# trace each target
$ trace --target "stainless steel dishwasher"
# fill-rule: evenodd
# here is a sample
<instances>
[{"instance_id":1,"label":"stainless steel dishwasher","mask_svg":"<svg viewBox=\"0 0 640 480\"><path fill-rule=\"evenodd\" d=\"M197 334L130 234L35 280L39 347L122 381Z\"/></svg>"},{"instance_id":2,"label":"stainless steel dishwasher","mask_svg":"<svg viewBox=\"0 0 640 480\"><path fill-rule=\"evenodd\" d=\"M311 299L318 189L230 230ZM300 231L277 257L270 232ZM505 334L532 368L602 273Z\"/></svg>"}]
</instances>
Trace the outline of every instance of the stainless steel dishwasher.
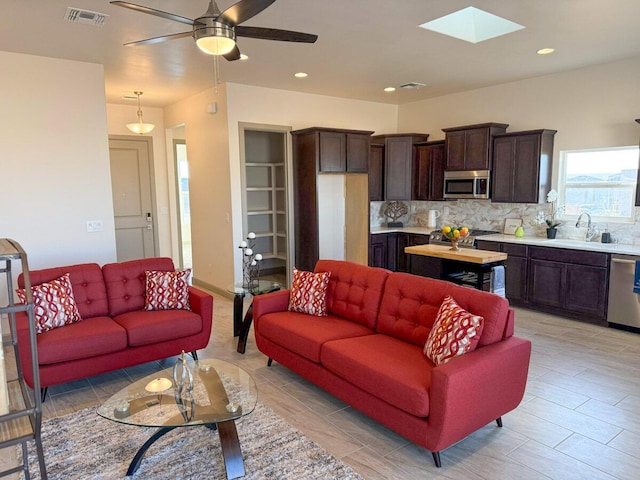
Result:
<instances>
[{"instance_id":1,"label":"stainless steel dishwasher","mask_svg":"<svg viewBox=\"0 0 640 480\"><path fill-rule=\"evenodd\" d=\"M611 257L609 286L608 313L607 319L610 326L640 333L640 294L634 293L634 277L636 261L640 261L639 256L613 254Z\"/></svg>"}]
</instances>

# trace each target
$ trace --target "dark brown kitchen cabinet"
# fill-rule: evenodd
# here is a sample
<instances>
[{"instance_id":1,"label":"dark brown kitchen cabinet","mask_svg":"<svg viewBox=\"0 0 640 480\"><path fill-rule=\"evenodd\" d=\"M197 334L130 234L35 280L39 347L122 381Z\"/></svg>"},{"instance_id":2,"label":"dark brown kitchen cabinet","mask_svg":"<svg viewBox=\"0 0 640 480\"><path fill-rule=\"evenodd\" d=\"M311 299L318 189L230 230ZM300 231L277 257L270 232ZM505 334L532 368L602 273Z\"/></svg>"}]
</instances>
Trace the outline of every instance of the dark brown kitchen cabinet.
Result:
<instances>
[{"instance_id":1,"label":"dark brown kitchen cabinet","mask_svg":"<svg viewBox=\"0 0 640 480\"><path fill-rule=\"evenodd\" d=\"M369 266L381 267L393 271L410 272L409 258L412 257L404 252L406 246L429 244L429 235L423 234L414 234L398 232L386 233L370 234L369 247Z\"/></svg>"},{"instance_id":2,"label":"dark brown kitchen cabinet","mask_svg":"<svg viewBox=\"0 0 640 480\"><path fill-rule=\"evenodd\" d=\"M554 313L592 323L606 325L609 268L610 256L605 253L531 246L529 256L528 301L530 305Z\"/></svg>"},{"instance_id":3,"label":"dark brown kitchen cabinet","mask_svg":"<svg viewBox=\"0 0 640 480\"><path fill-rule=\"evenodd\" d=\"M313 270L319 257L319 210L322 199L318 196L318 175L326 173L347 173L351 165L359 166L368 165L370 146L370 137L373 132L367 131L314 127L292 132L293 172L293 180L295 240L295 266L302 270Z\"/></svg>"},{"instance_id":4,"label":"dark brown kitchen cabinet","mask_svg":"<svg viewBox=\"0 0 640 480\"><path fill-rule=\"evenodd\" d=\"M445 141L435 141L433 142L427 142L416 145L415 150L413 181L413 190L412 199L422 201L431 201L444 200L443 196L445 149Z\"/></svg>"},{"instance_id":5,"label":"dark brown kitchen cabinet","mask_svg":"<svg viewBox=\"0 0 640 480\"><path fill-rule=\"evenodd\" d=\"M383 158L384 172L384 200L402 200L406 201L411 200L413 187L413 162L416 143L424 142L428 140L428 134L406 133L408 134L379 135L371 138L374 143L384 143L384 154Z\"/></svg>"},{"instance_id":6,"label":"dark brown kitchen cabinet","mask_svg":"<svg viewBox=\"0 0 640 480\"><path fill-rule=\"evenodd\" d=\"M368 265L374 267L387 268L387 238L388 234L371 234L369 237L369 254Z\"/></svg>"},{"instance_id":7,"label":"dark brown kitchen cabinet","mask_svg":"<svg viewBox=\"0 0 640 480\"><path fill-rule=\"evenodd\" d=\"M492 166L493 135L505 133L509 124L493 123L480 124L442 129L445 134L445 170L449 171L472 170L490 170Z\"/></svg>"},{"instance_id":8,"label":"dark brown kitchen cabinet","mask_svg":"<svg viewBox=\"0 0 640 480\"><path fill-rule=\"evenodd\" d=\"M384 148L384 144L371 144L369 159L368 175L369 189L369 201L384 201L384 163L383 165Z\"/></svg>"},{"instance_id":9,"label":"dark brown kitchen cabinet","mask_svg":"<svg viewBox=\"0 0 640 480\"><path fill-rule=\"evenodd\" d=\"M504 242L498 242L477 240L477 249L502 252L507 253L508 257L505 263L506 268L505 275L505 295L513 304L518 305L525 304L527 297L528 258L527 260L528 249L527 245L521 245Z\"/></svg>"},{"instance_id":10,"label":"dark brown kitchen cabinet","mask_svg":"<svg viewBox=\"0 0 640 480\"><path fill-rule=\"evenodd\" d=\"M551 178L553 154L553 141L556 130L541 129L537 130L498 134L493 137L493 156L492 187L491 202L524 203L544 203L551 184Z\"/></svg>"}]
</instances>

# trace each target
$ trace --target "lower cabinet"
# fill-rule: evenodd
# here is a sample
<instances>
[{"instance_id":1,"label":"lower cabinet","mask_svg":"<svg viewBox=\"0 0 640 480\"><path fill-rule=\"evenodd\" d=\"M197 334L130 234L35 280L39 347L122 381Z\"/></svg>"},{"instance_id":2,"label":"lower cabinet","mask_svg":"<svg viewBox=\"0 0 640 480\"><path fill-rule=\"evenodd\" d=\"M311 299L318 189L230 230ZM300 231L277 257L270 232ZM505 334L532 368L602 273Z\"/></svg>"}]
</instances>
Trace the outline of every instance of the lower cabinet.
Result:
<instances>
[{"instance_id":1,"label":"lower cabinet","mask_svg":"<svg viewBox=\"0 0 640 480\"><path fill-rule=\"evenodd\" d=\"M506 296L515 305L533 308L566 317L606 326L610 254L605 253L546 247L531 246L478 240L478 249L506 252L508 256L506 264Z\"/></svg>"},{"instance_id":2,"label":"lower cabinet","mask_svg":"<svg viewBox=\"0 0 640 480\"><path fill-rule=\"evenodd\" d=\"M369 247L369 266L384 268L393 271L406 272L410 272L410 256L404 252L406 246L429 244L429 235L423 234L400 233L392 233L370 234Z\"/></svg>"}]
</instances>

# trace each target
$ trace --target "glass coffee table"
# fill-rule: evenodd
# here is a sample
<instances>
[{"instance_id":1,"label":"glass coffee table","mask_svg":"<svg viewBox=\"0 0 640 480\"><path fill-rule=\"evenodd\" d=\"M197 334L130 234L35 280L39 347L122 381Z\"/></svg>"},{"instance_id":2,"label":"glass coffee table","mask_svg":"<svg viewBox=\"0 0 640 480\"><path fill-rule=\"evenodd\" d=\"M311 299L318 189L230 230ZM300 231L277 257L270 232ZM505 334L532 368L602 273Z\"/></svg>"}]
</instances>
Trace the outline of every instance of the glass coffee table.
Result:
<instances>
[{"instance_id":1,"label":"glass coffee table","mask_svg":"<svg viewBox=\"0 0 640 480\"><path fill-rule=\"evenodd\" d=\"M255 382L247 372L235 365L217 359L201 359L194 362L186 362L194 378L190 388L179 394L173 379L173 366L148 376L133 383L116 393L97 409L97 414L109 420L131 426L158 427L157 431L141 446L131 462L127 472L127 477L133 475L139 467L148 448L156 441L167 433L177 428L194 427L207 427L218 430L228 480L245 476L243 460L235 424L235 420L251 413L255 408L257 401L257 390Z\"/></svg>"}]
</instances>

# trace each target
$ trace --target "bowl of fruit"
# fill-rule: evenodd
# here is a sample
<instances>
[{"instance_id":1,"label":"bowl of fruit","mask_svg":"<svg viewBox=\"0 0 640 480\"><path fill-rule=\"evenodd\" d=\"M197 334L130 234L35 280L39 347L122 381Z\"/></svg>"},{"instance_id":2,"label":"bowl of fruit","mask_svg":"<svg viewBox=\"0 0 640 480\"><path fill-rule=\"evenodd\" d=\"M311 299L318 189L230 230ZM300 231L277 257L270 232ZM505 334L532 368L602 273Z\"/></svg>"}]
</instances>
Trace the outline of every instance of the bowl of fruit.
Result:
<instances>
[{"instance_id":1,"label":"bowl of fruit","mask_svg":"<svg viewBox=\"0 0 640 480\"><path fill-rule=\"evenodd\" d=\"M458 243L459 240L468 236L469 235L469 231L467 227L453 227L446 225L448 226L444 226L442 231L443 235L451 241L452 245L451 250L459 250Z\"/></svg>"}]
</instances>

